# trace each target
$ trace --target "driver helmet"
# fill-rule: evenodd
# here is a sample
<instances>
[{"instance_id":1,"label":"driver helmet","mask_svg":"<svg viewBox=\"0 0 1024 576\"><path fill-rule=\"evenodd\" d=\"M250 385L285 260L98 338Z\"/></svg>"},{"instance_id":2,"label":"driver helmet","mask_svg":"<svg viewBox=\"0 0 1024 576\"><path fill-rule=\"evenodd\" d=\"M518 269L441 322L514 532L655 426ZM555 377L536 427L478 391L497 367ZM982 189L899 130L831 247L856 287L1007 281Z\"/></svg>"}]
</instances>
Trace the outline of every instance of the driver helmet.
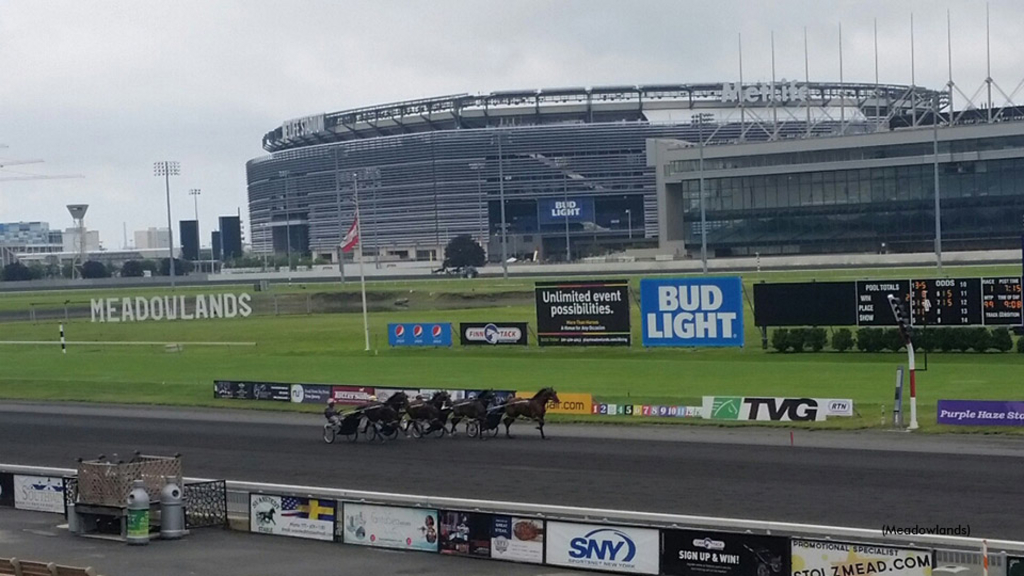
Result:
<instances>
[{"instance_id":1,"label":"driver helmet","mask_svg":"<svg viewBox=\"0 0 1024 576\"><path fill-rule=\"evenodd\" d=\"M328 405L332 406L336 404L336 400L333 398L329 398L327 402Z\"/></svg>"},{"instance_id":2,"label":"driver helmet","mask_svg":"<svg viewBox=\"0 0 1024 576\"><path fill-rule=\"evenodd\" d=\"M376 402L378 399L376 395L370 395L368 399L368 400L372 402Z\"/></svg>"}]
</instances>

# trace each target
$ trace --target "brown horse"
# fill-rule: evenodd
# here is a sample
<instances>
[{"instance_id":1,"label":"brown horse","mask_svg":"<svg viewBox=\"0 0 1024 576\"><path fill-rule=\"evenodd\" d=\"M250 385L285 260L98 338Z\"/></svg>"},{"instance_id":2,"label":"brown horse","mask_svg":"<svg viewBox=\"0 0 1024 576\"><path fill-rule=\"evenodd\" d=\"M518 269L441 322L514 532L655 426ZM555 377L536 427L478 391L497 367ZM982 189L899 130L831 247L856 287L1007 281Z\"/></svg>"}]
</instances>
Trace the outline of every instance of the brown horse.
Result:
<instances>
[{"instance_id":1,"label":"brown horse","mask_svg":"<svg viewBox=\"0 0 1024 576\"><path fill-rule=\"evenodd\" d=\"M409 400L405 392L399 391L392 395L384 403L369 403L359 408L367 422L363 429L364 434L371 425L375 427L377 432L380 437L397 435L401 413L408 409Z\"/></svg>"},{"instance_id":2,"label":"brown horse","mask_svg":"<svg viewBox=\"0 0 1024 576\"><path fill-rule=\"evenodd\" d=\"M450 434L454 436L456 433L456 425L465 418L479 422L487 415L487 409L490 405L494 397L494 390L485 390L475 397L455 402L452 406L451 413L451 423Z\"/></svg>"},{"instance_id":3,"label":"brown horse","mask_svg":"<svg viewBox=\"0 0 1024 576\"><path fill-rule=\"evenodd\" d=\"M445 422L447 414L446 410L451 403L451 398L449 393L445 391L438 391L428 400L417 399L411 402L406 410L409 420L407 430L412 432L414 436L419 437L439 430L443 436L446 431Z\"/></svg>"},{"instance_id":4,"label":"brown horse","mask_svg":"<svg viewBox=\"0 0 1024 576\"><path fill-rule=\"evenodd\" d=\"M539 391L530 399L516 399L506 404L505 413L503 420L506 430L506 436L511 438L509 427L517 418L522 417L534 420L538 423L537 429L540 431L542 438L546 439L544 432L544 419L548 402L560 402L556 391L550 386Z\"/></svg>"}]
</instances>

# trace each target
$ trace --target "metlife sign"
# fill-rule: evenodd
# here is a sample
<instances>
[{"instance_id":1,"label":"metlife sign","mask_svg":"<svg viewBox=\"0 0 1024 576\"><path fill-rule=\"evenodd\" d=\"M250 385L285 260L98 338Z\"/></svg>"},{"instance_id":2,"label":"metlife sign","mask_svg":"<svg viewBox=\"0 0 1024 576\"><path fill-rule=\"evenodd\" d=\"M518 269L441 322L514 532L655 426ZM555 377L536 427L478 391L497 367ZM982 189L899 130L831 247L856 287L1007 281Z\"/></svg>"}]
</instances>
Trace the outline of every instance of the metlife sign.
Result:
<instances>
[{"instance_id":1,"label":"metlife sign","mask_svg":"<svg viewBox=\"0 0 1024 576\"><path fill-rule=\"evenodd\" d=\"M711 278L642 279L640 285L643 346L647 347L666 346L719 347L744 345L743 298L740 277Z\"/></svg>"},{"instance_id":2,"label":"metlife sign","mask_svg":"<svg viewBox=\"0 0 1024 576\"><path fill-rule=\"evenodd\" d=\"M660 539L658 531L653 529L603 525L596 525L556 522L547 522L546 564L583 569L644 574L659 574Z\"/></svg>"}]
</instances>

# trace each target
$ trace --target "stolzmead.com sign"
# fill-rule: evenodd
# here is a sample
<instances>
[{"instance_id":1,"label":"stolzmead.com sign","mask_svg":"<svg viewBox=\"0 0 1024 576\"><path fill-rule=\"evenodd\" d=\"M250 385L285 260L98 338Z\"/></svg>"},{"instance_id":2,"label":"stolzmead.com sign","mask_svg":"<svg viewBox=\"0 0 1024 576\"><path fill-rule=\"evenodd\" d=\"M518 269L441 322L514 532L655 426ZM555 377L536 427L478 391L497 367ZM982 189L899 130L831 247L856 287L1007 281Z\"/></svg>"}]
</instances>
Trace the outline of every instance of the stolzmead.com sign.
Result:
<instances>
[{"instance_id":1,"label":"stolzmead.com sign","mask_svg":"<svg viewBox=\"0 0 1024 576\"><path fill-rule=\"evenodd\" d=\"M225 293L221 294L200 294L192 296L179 295L171 296L108 298L91 299L91 322L133 322L151 320L184 320L247 317L252 313L251 296L246 293L238 294Z\"/></svg>"},{"instance_id":2,"label":"stolzmead.com sign","mask_svg":"<svg viewBox=\"0 0 1024 576\"><path fill-rule=\"evenodd\" d=\"M640 286L643 346L744 346L743 299L741 283L739 277L711 278L642 279Z\"/></svg>"}]
</instances>

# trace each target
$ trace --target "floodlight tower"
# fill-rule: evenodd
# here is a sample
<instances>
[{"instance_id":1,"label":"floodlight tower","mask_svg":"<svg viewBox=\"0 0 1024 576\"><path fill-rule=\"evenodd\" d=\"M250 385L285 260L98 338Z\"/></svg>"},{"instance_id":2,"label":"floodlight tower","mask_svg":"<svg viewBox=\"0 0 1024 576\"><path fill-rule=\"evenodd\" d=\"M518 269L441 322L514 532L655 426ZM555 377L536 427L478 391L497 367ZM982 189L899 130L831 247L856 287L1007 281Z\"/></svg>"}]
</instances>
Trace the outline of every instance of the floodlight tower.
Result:
<instances>
[{"instance_id":1,"label":"floodlight tower","mask_svg":"<svg viewBox=\"0 0 1024 576\"><path fill-rule=\"evenodd\" d=\"M84 266L87 256L87 245L85 233L84 217L88 208L88 204L71 204L66 206L70 214L74 220L77 233L79 246L78 255L79 263ZM72 264L72 277L74 277L75 271L74 261Z\"/></svg>"},{"instance_id":2,"label":"floodlight tower","mask_svg":"<svg viewBox=\"0 0 1024 576\"><path fill-rule=\"evenodd\" d=\"M165 184L169 241L169 269L172 291L175 287L175 271L174 248L174 239L171 214L171 210L169 186L169 177L180 175L180 163L176 161L158 161L154 163L154 176L163 176L165 179Z\"/></svg>"}]
</instances>

